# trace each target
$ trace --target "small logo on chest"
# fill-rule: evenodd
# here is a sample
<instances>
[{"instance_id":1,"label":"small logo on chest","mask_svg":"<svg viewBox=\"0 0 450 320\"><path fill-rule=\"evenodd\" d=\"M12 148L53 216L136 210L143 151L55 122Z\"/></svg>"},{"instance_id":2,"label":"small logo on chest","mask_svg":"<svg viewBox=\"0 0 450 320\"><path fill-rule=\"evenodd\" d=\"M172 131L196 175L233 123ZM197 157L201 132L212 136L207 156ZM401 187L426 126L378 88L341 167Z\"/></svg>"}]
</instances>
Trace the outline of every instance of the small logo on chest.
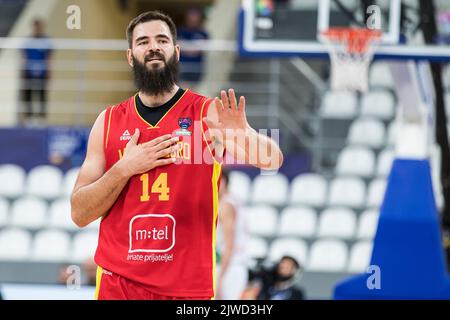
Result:
<instances>
[{"instance_id":1,"label":"small logo on chest","mask_svg":"<svg viewBox=\"0 0 450 320\"><path fill-rule=\"evenodd\" d=\"M123 134L121 135L120 140L120 141L124 141L131 140L132 136L131 138L131 135L128 130L125 130Z\"/></svg>"},{"instance_id":2,"label":"small logo on chest","mask_svg":"<svg viewBox=\"0 0 450 320\"><path fill-rule=\"evenodd\" d=\"M192 124L192 119L190 118L179 118L178 123L181 129L176 131L175 134L181 136L189 136L192 134L188 129Z\"/></svg>"}]
</instances>

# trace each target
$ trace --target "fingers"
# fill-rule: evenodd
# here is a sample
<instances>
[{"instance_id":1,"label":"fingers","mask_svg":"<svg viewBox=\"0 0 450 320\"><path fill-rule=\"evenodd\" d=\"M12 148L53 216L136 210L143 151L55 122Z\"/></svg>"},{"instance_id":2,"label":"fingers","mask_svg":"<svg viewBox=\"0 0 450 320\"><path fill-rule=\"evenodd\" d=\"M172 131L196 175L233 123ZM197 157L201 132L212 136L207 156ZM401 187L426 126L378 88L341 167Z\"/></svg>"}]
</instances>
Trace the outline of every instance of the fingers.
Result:
<instances>
[{"instance_id":1,"label":"fingers","mask_svg":"<svg viewBox=\"0 0 450 320\"><path fill-rule=\"evenodd\" d=\"M218 112L218 114L221 114L224 110L224 106L222 102L219 98L216 97L214 101L216 106L216 108Z\"/></svg>"},{"instance_id":2,"label":"fingers","mask_svg":"<svg viewBox=\"0 0 450 320\"><path fill-rule=\"evenodd\" d=\"M142 145L146 145L150 147L155 146L164 141L168 140L172 138L172 136L171 134L168 134L161 136L147 142Z\"/></svg>"},{"instance_id":3,"label":"fingers","mask_svg":"<svg viewBox=\"0 0 450 320\"><path fill-rule=\"evenodd\" d=\"M172 164L176 162L176 158L170 158L166 159L160 159L155 161L154 163L154 167L164 166L165 165Z\"/></svg>"},{"instance_id":4,"label":"fingers","mask_svg":"<svg viewBox=\"0 0 450 320\"><path fill-rule=\"evenodd\" d=\"M228 98L226 93L223 89L221 92L221 100L223 105L225 109L228 109L230 106Z\"/></svg>"},{"instance_id":5,"label":"fingers","mask_svg":"<svg viewBox=\"0 0 450 320\"><path fill-rule=\"evenodd\" d=\"M137 145L139 139L140 133L140 132L138 128L136 128L134 133L132 137L127 144L128 145Z\"/></svg>"},{"instance_id":6,"label":"fingers","mask_svg":"<svg viewBox=\"0 0 450 320\"><path fill-rule=\"evenodd\" d=\"M159 151L155 154L156 158L163 158L173 153L175 153L182 148L178 144L177 145L166 147L166 148Z\"/></svg>"},{"instance_id":7,"label":"fingers","mask_svg":"<svg viewBox=\"0 0 450 320\"><path fill-rule=\"evenodd\" d=\"M239 104L238 109L239 110L242 112L245 112L245 108L246 104L245 97L243 96L241 96L239 100Z\"/></svg>"},{"instance_id":8,"label":"fingers","mask_svg":"<svg viewBox=\"0 0 450 320\"><path fill-rule=\"evenodd\" d=\"M230 108L233 110L238 110L238 108L237 106L235 93L233 89L229 89L229 98Z\"/></svg>"},{"instance_id":9,"label":"fingers","mask_svg":"<svg viewBox=\"0 0 450 320\"><path fill-rule=\"evenodd\" d=\"M177 136L178 137L174 137L168 140L165 140L159 143L153 147L154 149L154 151L159 151L167 148L175 144L179 141L179 137Z\"/></svg>"}]
</instances>

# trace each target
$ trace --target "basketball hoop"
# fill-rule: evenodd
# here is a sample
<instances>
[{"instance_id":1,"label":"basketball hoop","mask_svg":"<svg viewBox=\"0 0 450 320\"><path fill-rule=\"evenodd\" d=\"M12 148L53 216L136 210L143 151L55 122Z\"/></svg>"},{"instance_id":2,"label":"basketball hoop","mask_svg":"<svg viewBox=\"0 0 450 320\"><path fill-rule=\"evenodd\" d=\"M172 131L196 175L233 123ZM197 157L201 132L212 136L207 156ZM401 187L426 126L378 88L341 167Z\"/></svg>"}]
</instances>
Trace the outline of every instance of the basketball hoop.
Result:
<instances>
[{"instance_id":1,"label":"basketball hoop","mask_svg":"<svg viewBox=\"0 0 450 320\"><path fill-rule=\"evenodd\" d=\"M330 55L331 63L331 87L335 90L358 90L364 92L368 90L369 65L373 58L375 50L381 39L382 32L377 30L371 30L363 28L349 28L335 27L321 33L319 38L325 44Z\"/></svg>"}]
</instances>

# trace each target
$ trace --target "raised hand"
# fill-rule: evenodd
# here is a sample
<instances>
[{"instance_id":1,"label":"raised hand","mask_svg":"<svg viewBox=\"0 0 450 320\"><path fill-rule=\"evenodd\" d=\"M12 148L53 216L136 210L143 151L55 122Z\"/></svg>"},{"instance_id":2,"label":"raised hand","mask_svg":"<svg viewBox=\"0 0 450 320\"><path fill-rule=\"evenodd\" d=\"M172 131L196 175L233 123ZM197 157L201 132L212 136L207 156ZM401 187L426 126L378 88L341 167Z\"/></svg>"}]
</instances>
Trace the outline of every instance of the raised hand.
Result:
<instances>
[{"instance_id":1,"label":"raised hand","mask_svg":"<svg viewBox=\"0 0 450 320\"><path fill-rule=\"evenodd\" d=\"M203 118L203 119L210 129L214 129L222 131L222 133L225 133L225 130L230 129L239 130L237 129L243 130L247 129L248 125L245 110L246 102L245 104L245 99L242 95L239 100L239 104L237 104L235 93L233 89L228 89L228 96L225 90L221 90L221 99L215 98L214 103L217 113L217 120L209 118Z\"/></svg>"}]
</instances>

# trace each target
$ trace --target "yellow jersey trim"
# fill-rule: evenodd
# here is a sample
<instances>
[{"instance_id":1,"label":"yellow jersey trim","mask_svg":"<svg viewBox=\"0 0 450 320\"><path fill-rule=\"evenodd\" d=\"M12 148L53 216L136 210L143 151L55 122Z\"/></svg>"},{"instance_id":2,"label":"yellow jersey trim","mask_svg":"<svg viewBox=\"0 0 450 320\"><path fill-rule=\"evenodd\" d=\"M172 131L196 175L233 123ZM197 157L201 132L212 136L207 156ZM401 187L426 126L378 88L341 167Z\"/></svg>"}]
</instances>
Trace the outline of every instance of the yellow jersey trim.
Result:
<instances>
[{"instance_id":1,"label":"yellow jersey trim","mask_svg":"<svg viewBox=\"0 0 450 320\"><path fill-rule=\"evenodd\" d=\"M105 149L107 148L108 144L110 128L111 121L113 109L116 107L114 105L110 110L108 120L107 132L106 136L105 145Z\"/></svg>"},{"instance_id":2,"label":"yellow jersey trim","mask_svg":"<svg viewBox=\"0 0 450 320\"><path fill-rule=\"evenodd\" d=\"M150 126L146 129L152 129L159 128L159 126L158 126L160 123L173 108L178 105L178 104L183 98L189 90L190 89L186 89L182 96L177 100L174 104L159 120L154 126L147 122L139 113L137 109L136 98L138 94L138 93L135 94L133 100L134 105L134 109L139 118L148 126Z\"/></svg>"},{"instance_id":3,"label":"yellow jersey trim","mask_svg":"<svg viewBox=\"0 0 450 320\"><path fill-rule=\"evenodd\" d=\"M210 300L215 300L216 282L216 227L218 215L218 183L221 172L222 165L218 162L214 162L213 171L211 182L212 182L213 198L213 215L212 238L212 252L213 266L212 270L213 290L213 296Z\"/></svg>"},{"instance_id":4,"label":"yellow jersey trim","mask_svg":"<svg viewBox=\"0 0 450 320\"><path fill-rule=\"evenodd\" d=\"M100 289L101 281L103 270L103 268L99 266L97 267L96 276L96 287L94 300L98 300L99 293Z\"/></svg>"}]
</instances>

